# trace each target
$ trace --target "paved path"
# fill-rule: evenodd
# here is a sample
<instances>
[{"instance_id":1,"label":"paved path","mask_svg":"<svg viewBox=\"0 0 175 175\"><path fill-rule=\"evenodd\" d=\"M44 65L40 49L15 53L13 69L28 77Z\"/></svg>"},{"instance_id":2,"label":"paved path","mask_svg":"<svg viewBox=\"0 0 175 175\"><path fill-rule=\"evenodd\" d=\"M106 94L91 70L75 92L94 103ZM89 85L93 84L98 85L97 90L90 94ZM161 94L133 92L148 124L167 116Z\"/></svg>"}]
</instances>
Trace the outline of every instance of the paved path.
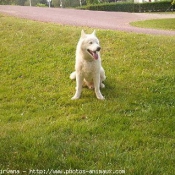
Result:
<instances>
[{"instance_id":1,"label":"paved path","mask_svg":"<svg viewBox=\"0 0 175 175\"><path fill-rule=\"evenodd\" d=\"M115 12L94 11L70 9L52 8L31 7L27 6L6 6L0 5L0 13L4 13L18 17L23 18L46 22L50 22L68 25L81 26L86 26L96 28L108 29L124 31L131 32L139 33L143 33L159 35L175 35L175 31L163 30L149 29L134 27L129 24L130 22L142 20L152 19L171 18L175 18L175 14L159 14L137 13Z\"/></svg>"}]
</instances>

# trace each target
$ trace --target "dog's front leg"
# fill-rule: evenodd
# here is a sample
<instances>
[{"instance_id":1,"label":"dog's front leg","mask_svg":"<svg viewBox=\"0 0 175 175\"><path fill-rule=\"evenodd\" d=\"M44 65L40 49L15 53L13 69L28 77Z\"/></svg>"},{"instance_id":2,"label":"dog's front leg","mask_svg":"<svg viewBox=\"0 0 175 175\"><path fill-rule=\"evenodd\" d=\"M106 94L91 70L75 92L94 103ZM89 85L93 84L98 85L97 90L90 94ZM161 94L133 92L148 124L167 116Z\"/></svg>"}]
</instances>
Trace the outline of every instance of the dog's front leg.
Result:
<instances>
[{"instance_id":1,"label":"dog's front leg","mask_svg":"<svg viewBox=\"0 0 175 175\"><path fill-rule=\"evenodd\" d=\"M76 91L75 95L70 99L74 100L79 99L81 95L82 88L83 82L83 77L80 73L76 73Z\"/></svg>"},{"instance_id":2,"label":"dog's front leg","mask_svg":"<svg viewBox=\"0 0 175 175\"><path fill-rule=\"evenodd\" d=\"M94 76L93 82L94 80L95 93L97 98L101 100L104 100L104 98L102 94L101 95L100 86L100 75L95 75L97 76Z\"/></svg>"}]
</instances>

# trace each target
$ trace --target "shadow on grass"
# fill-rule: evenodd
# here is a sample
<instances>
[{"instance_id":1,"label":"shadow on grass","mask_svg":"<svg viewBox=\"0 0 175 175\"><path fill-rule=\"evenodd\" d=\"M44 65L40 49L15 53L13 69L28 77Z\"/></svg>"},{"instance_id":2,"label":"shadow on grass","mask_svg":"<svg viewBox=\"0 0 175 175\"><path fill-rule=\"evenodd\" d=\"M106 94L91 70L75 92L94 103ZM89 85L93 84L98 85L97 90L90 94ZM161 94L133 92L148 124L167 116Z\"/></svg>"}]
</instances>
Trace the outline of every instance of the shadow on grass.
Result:
<instances>
[{"instance_id":1,"label":"shadow on grass","mask_svg":"<svg viewBox=\"0 0 175 175\"><path fill-rule=\"evenodd\" d=\"M119 97L118 96L117 86L113 85L115 84L111 84L108 82L106 83L105 84L105 89L103 89L101 90L103 95L104 95L106 100L112 100L113 99L114 100Z\"/></svg>"}]
</instances>

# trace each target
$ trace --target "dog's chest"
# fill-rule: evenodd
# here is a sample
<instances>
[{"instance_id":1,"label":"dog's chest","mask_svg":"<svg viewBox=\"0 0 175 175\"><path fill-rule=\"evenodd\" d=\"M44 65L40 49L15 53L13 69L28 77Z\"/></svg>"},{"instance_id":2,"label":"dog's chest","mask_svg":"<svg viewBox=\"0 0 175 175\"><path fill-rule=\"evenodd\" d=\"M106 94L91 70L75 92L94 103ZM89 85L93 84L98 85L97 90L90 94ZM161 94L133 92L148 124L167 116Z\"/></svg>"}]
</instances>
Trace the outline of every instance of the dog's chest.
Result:
<instances>
[{"instance_id":1,"label":"dog's chest","mask_svg":"<svg viewBox=\"0 0 175 175\"><path fill-rule=\"evenodd\" d=\"M81 66L81 72L85 78L89 78L93 77L93 75L99 72L99 66L98 65L99 63L94 61L90 62L86 61L84 61Z\"/></svg>"}]
</instances>

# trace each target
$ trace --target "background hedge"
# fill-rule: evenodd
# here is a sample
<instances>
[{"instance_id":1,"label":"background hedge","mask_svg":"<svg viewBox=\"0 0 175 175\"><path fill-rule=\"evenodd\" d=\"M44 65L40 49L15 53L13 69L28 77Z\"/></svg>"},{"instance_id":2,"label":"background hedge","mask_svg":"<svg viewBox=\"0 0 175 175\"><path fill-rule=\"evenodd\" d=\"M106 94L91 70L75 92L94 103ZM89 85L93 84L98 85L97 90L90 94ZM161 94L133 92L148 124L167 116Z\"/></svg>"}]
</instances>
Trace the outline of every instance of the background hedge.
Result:
<instances>
[{"instance_id":1,"label":"background hedge","mask_svg":"<svg viewBox=\"0 0 175 175\"><path fill-rule=\"evenodd\" d=\"M15 0L0 0L0 5L8 5L15 4Z\"/></svg>"},{"instance_id":2,"label":"background hedge","mask_svg":"<svg viewBox=\"0 0 175 175\"><path fill-rule=\"evenodd\" d=\"M102 4L90 5L79 8L81 9L93 10L102 11L113 11L130 12L147 12L152 11L152 12L156 11L163 12L173 10L175 10L175 5L171 5L171 2L167 2L168 1L164 2L155 2L149 3L151 2L145 3L126 3L128 2L120 3L121 2L115 3L108 3Z\"/></svg>"}]
</instances>

